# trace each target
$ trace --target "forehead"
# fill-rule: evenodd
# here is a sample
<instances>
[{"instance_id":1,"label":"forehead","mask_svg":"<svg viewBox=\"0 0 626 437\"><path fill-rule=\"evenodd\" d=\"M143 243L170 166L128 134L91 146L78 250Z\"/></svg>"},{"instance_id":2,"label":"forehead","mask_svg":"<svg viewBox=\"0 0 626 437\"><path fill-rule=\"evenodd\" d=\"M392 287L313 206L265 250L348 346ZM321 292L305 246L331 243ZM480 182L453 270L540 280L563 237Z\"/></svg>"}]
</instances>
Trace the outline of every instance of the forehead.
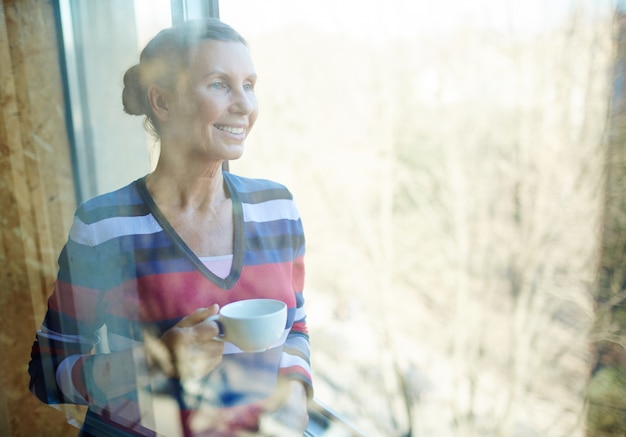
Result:
<instances>
[{"instance_id":1,"label":"forehead","mask_svg":"<svg viewBox=\"0 0 626 437\"><path fill-rule=\"evenodd\" d=\"M255 71L250 52L246 46L240 42L209 40L201 42L189 50L189 71L192 76L199 77L216 72L226 73L230 75L238 75L245 76L254 75Z\"/></svg>"}]
</instances>

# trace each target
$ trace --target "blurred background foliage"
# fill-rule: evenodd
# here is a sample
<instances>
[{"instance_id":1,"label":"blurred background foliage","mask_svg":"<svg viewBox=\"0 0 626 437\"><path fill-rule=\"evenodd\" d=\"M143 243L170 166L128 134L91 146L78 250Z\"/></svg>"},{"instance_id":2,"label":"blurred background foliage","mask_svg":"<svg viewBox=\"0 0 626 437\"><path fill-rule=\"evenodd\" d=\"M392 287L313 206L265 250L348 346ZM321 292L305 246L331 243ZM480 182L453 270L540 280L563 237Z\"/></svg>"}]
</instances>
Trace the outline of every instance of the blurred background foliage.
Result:
<instances>
[{"instance_id":1,"label":"blurred background foliage","mask_svg":"<svg viewBox=\"0 0 626 437\"><path fill-rule=\"evenodd\" d=\"M222 0L219 15L249 40L259 77L257 88L261 112L242 159L229 164L234 173L277 180L291 188L301 211L307 236L307 298L316 398L370 436L623 437L626 431L625 272L626 234L624 80L625 57L623 5L615 0L487 0L430 2L425 0ZM86 25L84 35L76 34L78 54L88 55L89 109L95 168L83 173L97 178L99 192L116 188L145 173L158 154L158 145L127 132L142 132L140 118L128 118L119 108L121 73L137 57L127 35L136 31L121 18L136 20L138 48L169 20L156 5L169 12L169 1L134 0L135 18L127 0L70 3Z\"/></svg>"},{"instance_id":2,"label":"blurred background foliage","mask_svg":"<svg viewBox=\"0 0 626 437\"><path fill-rule=\"evenodd\" d=\"M488 6L472 16L466 8L451 8L446 15L431 15L425 4L412 5L398 0L383 4L416 25L390 24L385 13L372 10L373 2L356 3L347 24L321 26L325 19L303 22L296 16L284 25L256 30L238 12L250 6L241 1L222 7L222 17L245 34L251 44L260 78L258 89L262 112L242 162L230 163L233 172L282 180L292 189L300 206L308 236L307 289L318 398L371 435L504 436L623 436L625 431L624 290L624 146L620 67L625 49L618 45L621 15L615 2L561 2L529 12L522 2L508 2L510 22L502 23ZM520 15L545 18L554 8L560 8L553 18L529 29L515 23ZM338 10L325 1L315 5L320 16L332 18ZM487 26L465 17L492 17L496 26ZM363 32L347 32L361 22ZM443 24L422 25L439 17Z\"/></svg>"}]
</instances>

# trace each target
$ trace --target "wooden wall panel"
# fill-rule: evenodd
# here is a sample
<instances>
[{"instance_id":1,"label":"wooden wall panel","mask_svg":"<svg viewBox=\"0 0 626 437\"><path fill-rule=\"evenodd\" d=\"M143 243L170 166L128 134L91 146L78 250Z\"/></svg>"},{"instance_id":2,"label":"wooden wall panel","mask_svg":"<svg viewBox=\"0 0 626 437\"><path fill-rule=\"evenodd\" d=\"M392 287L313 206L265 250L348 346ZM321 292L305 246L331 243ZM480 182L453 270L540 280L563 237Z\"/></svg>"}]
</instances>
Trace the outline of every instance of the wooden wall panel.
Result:
<instances>
[{"instance_id":1,"label":"wooden wall panel","mask_svg":"<svg viewBox=\"0 0 626 437\"><path fill-rule=\"evenodd\" d=\"M0 11L0 186L0 315L2 322L0 337L0 436L76 435L76 429L67 423L66 414L76 414L75 406L62 411L43 404L28 392L27 366L35 329L41 321L56 272L56 258L66 237L75 206L69 147L65 129L64 110L55 24L51 2L43 0L3 0Z\"/></svg>"}]
</instances>

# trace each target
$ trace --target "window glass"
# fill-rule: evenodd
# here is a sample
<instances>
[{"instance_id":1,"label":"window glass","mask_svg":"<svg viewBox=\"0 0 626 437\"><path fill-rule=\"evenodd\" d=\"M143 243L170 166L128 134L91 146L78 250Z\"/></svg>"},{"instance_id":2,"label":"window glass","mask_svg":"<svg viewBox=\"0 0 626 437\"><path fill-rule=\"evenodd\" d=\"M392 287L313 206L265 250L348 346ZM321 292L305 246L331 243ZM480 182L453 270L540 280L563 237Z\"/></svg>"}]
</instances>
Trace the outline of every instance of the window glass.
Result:
<instances>
[{"instance_id":1,"label":"window glass","mask_svg":"<svg viewBox=\"0 0 626 437\"><path fill-rule=\"evenodd\" d=\"M583 395L587 372L587 331L593 319L593 303L587 287L593 282L595 237L601 206L600 195L602 159L598 146L603 139L611 52L610 2L573 1L471 2L248 0L231 0L220 3L220 17L247 37L257 66L260 115L242 160L230 164L233 172L276 179L291 187L302 213L307 236L307 299L317 397L349 421L373 435L461 435L575 435L582 430Z\"/></svg>"},{"instance_id":2,"label":"window glass","mask_svg":"<svg viewBox=\"0 0 626 437\"><path fill-rule=\"evenodd\" d=\"M170 0L137 0L133 1L117 0L91 2L64 0L60 3L63 26L64 45L67 63L68 87L73 128L76 182L79 201L120 187L129 181L147 173L155 160L152 154L156 151L153 139L145 133L142 117L131 117L123 112L121 100L124 72L138 60L138 52L157 31L171 24Z\"/></svg>"},{"instance_id":3,"label":"window glass","mask_svg":"<svg viewBox=\"0 0 626 437\"><path fill-rule=\"evenodd\" d=\"M234 173L277 180L291 188L302 214L307 237L307 301L317 399L350 423L374 435L492 435L575 435L582 432L584 391L588 373L587 333L595 310L589 289L594 280L596 239L602 208L601 188L606 109L612 53L611 3L574 0L509 2L417 2L410 0L372 1L230 0L220 3L220 16L248 39L260 78L256 86L261 112L242 159L229 164ZM128 117L121 109L122 76L150 37L171 23L170 2L150 0L91 2L63 0L64 31L74 132L77 181L81 200L119 187L149 171L159 151L144 130L141 117Z\"/></svg>"}]
</instances>

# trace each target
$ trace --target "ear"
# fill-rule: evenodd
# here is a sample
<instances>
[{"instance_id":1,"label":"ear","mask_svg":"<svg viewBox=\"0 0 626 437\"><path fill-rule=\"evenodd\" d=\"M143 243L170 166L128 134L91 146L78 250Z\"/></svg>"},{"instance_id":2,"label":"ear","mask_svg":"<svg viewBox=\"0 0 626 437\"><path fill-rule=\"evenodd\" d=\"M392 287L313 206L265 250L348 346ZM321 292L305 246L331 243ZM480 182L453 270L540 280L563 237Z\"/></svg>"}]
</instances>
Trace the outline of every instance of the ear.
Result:
<instances>
[{"instance_id":1,"label":"ear","mask_svg":"<svg viewBox=\"0 0 626 437\"><path fill-rule=\"evenodd\" d=\"M167 121L170 115L169 108L169 101L170 95L167 91L160 87L155 85L151 85L148 89L147 95L149 103L156 117L161 121Z\"/></svg>"}]
</instances>

